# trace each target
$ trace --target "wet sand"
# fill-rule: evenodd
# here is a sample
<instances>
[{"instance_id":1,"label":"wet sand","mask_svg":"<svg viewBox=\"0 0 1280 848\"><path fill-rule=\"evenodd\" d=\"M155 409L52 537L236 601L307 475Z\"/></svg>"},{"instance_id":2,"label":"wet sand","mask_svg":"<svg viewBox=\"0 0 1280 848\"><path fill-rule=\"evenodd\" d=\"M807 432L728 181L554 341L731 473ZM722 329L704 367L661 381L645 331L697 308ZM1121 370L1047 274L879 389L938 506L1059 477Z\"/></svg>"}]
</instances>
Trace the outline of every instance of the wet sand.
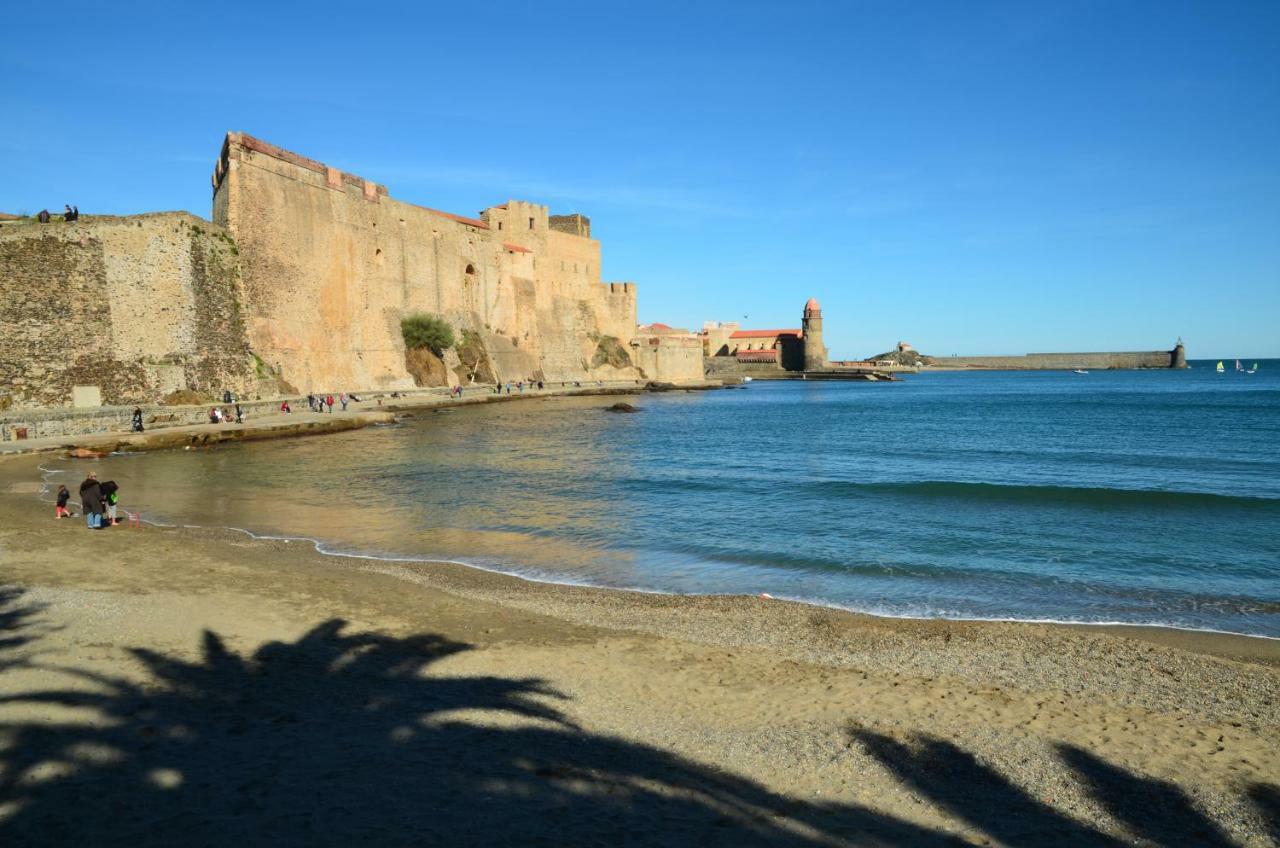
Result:
<instances>
[{"instance_id":1,"label":"wet sand","mask_svg":"<svg viewBox=\"0 0 1280 848\"><path fill-rule=\"evenodd\" d=\"M35 500L35 459L0 462L0 583L8 587L0 606L0 838L4 844L757 844L1270 845L1280 823L1280 641L1161 630L881 619L755 597L677 597L538 584L449 564L411 565L320 555L307 543L256 541L229 530L129 528L92 532Z\"/></svg>"}]
</instances>

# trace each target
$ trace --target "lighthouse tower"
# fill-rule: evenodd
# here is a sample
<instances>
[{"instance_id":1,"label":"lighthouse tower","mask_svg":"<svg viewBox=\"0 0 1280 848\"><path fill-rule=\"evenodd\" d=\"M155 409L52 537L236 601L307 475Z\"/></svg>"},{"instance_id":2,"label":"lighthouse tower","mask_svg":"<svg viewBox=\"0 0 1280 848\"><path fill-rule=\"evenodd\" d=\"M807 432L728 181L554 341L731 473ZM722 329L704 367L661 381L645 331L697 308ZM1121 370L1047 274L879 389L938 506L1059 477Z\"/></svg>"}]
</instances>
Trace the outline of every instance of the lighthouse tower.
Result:
<instances>
[{"instance_id":1,"label":"lighthouse tower","mask_svg":"<svg viewBox=\"0 0 1280 848\"><path fill-rule=\"evenodd\" d=\"M822 330L822 314L819 304L816 299L810 298L805 305L802 319L803 337L804 371L816 371L825 369L827 365L827 351L823 343Z\"/></svg>"}]
</instances>

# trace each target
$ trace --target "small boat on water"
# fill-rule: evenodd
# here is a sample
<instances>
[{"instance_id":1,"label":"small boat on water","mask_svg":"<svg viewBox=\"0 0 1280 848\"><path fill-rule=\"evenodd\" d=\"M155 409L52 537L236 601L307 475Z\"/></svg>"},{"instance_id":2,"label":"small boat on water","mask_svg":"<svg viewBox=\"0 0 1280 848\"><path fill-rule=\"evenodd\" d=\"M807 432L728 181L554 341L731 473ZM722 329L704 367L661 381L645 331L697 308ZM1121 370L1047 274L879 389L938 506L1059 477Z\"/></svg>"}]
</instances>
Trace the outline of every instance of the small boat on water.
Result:
<instances>
[{"instance_id":1,"label":"small boat on water","mask_svg":"<svg viewBox=\"0 0 1280 848\"><path fill-rule=\"evenodd\" d=\"M1258 364L1259 363L1255 362L1252 368L1246 370L1246 373L1251 374L1255 373L1258 369Z\"/></svg>"},{"instance_id":2,"label":"small boat on water","mask_svg":"<svg viewBox=\"0 0 1280 848\"><path fill-rule=\"evenodd\" d=\"M1216 366L1216 371L1219 373L1225 373L1224 363L1219 360Z\"/></svg>"},{"instance_id":3,"label":"small boat on water","mask_svg":"<svg viewBox=\"0 0 1280 848\"><path fill-rule=\"evenodd\" d=\"M1240 372L1245 370L1242 365L1239 359L1235 360L1235 371Z\"/></svg>"},{"instance_id":4,"label":"small boat on water","mask_svg":"<svg viewBox=\"0 0 1280 848\"><path fill-rule=\"evenodd\" d=\"M1086 374L1090 373L1086 370L1082 369L1074 369L1072 373L1079 374Z\"/></svg>"},{"instance_id":5,"label":"small boat on water","mask_svg":"<svg viewBox=\"0 0 1280 848\"><path fill-rule=\"evenodd\" d=\"M749 376L745 376L742 378L744 383L745 382L752 382L753 378Z\"/></svg>"}]
</instances>

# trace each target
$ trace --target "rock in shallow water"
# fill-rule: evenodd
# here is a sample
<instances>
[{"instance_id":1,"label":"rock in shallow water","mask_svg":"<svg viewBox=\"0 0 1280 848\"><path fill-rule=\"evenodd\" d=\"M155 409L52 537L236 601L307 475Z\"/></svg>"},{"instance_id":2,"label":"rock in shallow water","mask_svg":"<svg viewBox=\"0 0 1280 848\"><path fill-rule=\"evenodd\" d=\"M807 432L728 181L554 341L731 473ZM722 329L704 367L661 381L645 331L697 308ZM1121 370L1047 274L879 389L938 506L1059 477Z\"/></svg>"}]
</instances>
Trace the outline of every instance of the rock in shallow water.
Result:
<instances>
[{"instance_id":1,"label":"rock in shallow water","mask_svg":"<svg viewBox=\"0 0 1280 848\"><path fill-rule=\"evenodd\" d=\"M621 413L635 413L641 411L640 409L624 402L618 402L605 410L605 411Z\"/></svg>"}]
</instances>

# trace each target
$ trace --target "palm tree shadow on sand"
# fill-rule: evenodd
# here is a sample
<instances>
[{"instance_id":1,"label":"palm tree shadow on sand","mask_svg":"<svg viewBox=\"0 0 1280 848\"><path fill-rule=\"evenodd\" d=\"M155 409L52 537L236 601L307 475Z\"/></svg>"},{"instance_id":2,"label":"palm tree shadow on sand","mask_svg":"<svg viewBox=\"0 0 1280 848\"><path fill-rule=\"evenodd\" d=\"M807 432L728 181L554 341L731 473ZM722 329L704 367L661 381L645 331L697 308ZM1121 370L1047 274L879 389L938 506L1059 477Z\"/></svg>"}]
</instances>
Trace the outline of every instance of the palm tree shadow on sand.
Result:
<instances>
[{"instance_id":1,"label":"palm tree shadow on sand","mask_svg":"<svg viewBox=\"0 0 1280 848\"><path fill-rule=\"evenodd\" d=\"M659 749L583 731L555 707L564 697L534 679L429 676L430 665L469 647L432 634L401 638L372 633L350 633L335 619L316 627L294 643L268 642L247 657L230 650L216 634L205 632L201 661L189 662L135 649L152 678L145 688L121 679L75 673L97 691L80 686L0 697L0 702L88 709L95 719L86 723L21 723L0 728L6 741L0 751L0 811L0 844L11 845L434 845L732 844L736 845L955 844L950 837L863 808L805 803Z\"/></svg>"},{"instance_id":2,"label":"palm tree shadow on sand","mask_svg":"<svg viewBox=\"0 0 1280 848\"><path fill-rule=\"evenodd\" d=\"M906 743L866 729L852 728L849 735L903 784L977 830L1007 845L1058 845L1115 847L1134 844L1132 840L1119 838L1095 826L1070 817L1035 798L971 754L948 741L918 733ZM1236 845L1217 824L1198 810L1182 789L1171 783L1137 774L1107 762L1079 747L1059 744L1056 753L1094 801L1145 845L1219 847ZM1253 784L1248 793L1257 814L1275 837L1277 788L1267 784Z\"/></svg>"},{"instance_id":3,"label":"palm tree shadow on sand","mask_svg":"<svg viewBox=\"0 0 1280 848\"><path fill-rule=\"evenodd\" d=\"M0 705L74 709L91 721L22 721L0 724L0 845L195 845L199 846L364 845L955 845L957 838L859 805L801 801L669 752L584 730L560 712L564 697L539 680L433 675L432 664L470 647L437 635L396 636L348 632L343 622L331 619L294 642L270 642L246 656L229 649L215 633L205 632L201 660L191 662L140 649L133 652L150 674L146 684L63 669L75 685L0 696ZM928 753L862 730L853 735L905 783L972 827L1007 843L1036 844L1111 845L1119 842L1038 803L949 743L922 737ZM0 647L22 648L33 618L13 594L0 597ZM1003 823L1016 815L1032 821L1030 830ZM1262 787L1259 806L1275 799L1275 787Z\"/></svg>"}]
</instances>

